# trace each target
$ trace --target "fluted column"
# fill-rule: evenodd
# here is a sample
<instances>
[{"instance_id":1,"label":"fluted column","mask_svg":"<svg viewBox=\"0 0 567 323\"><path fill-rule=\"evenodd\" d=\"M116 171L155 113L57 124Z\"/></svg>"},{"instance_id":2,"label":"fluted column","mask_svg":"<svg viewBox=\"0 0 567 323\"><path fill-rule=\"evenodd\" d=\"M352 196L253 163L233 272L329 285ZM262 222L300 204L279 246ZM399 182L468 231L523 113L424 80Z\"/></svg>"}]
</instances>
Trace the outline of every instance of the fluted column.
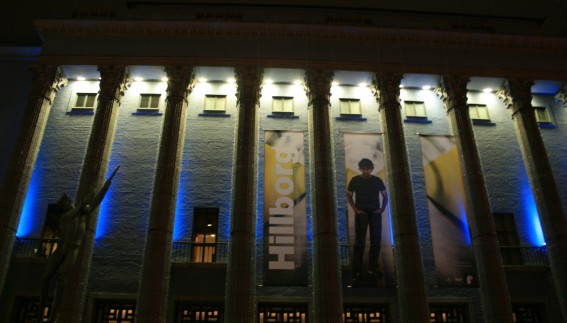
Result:
<instances>
[{"instance_id":1,"label":"fluted column","mask_svg":"<svg viewBox=\"0 0 567 323\"><path fill-rule=\"evenodd\" d=\"M31 90L17 140L0 190L0 295L2 294L4 283L9 267L17 229L19 224L21 212L45 128L51 107L57 92L61 86L67 85L67 80L63 78L57 66L43 65L34 65L32 69L33 77Z\"/></svg>"},{"instance_id":2,"label":"fluted column","mask_svg":"<svg viewBox=\"0 0 567 323\"><path fill-rule=\"evenodd\" d=\"M233 173L231 224L229 261L227 268L227 278L225 298L225 322L236 323L247 323L256 321L255 301L255 261L256 205L257 151L258 110L263 72L262 68L236 68L237 96L239 109L237 118Z\"/></svg>"},{"instance_id":3,"label":"fluted column","mask_svg":"<svg viewBox=\"0 0 567 323\"><path fill-rule=\"evenodd\" d=\"M452 130L456 139L460 162L462 166L462 174L466 199L467 215L478 274L484 318L484 322L507 322L512 323L512 307L508 291L507 283L497 238L494 220L489 203L488 194L485 183L467 102L467 84L470 78L463 76L451 76L442 77L442 86L439 93L444 102Z\"/></svg>"},{"instance_id":4,"label":"fluted column","mask_svg":"<svg viewBox=\"0 0 567 323\"><path fill-rule=\"evenodd\" d=\"M343 305L341 279L341 268L339 262L339 246L337 224L336 186L332 133L329 114L330 106L330 91L333 75L332 71L314 70L307 70L305 76L306 91L309 101L309 140L312 205L313 239L313 297L314 317L313 322L323 323L342 322Z\"/></svg>"},{"instance_id":5,"label":"fluted column","mask_svg":"<svg viewBox=\"0 0 567 323\"><path fill-rule=\"evenodd\" d=\"M192 67L176 66L166 66L165 70L168 78L168 83L165 113L151 201L148 230L139 289L138 303L136 309L136 323L165 323L167 315L167 303L169 287L173 229L180 172L185 131L188 96L192 89L194 76Z\"/></svg>"},{"instance_id":6,"label":"fluted column","mask_svg":"<svg viewBox=\"0 0 567 323\"><path fill-rule=\"evenodd\" d=\"M505 84L505 90L501 94L509 108L511 108L516 131L527 173L532 189L542 225L546 241L550 264L563 316L563 321L567 323L567 256L567 222L560 198L559 192L554 178L546 151L535 117L534 109L531 104L531 87L534 81L528 80L509 79Z\"/></svg>"},{"instance_id":7,"label":"fluted column","mask_svg":"<svg viewBox=\"0 0 567 323\"><path fill-rule=\"evenodd\" d=\"M420 249L410 172L400 111L401 107L399 101L399 85L402 78L402 74L392 74L376 73L373 86L378 103L382 126L384 130L384 142L386 169L388 182L390 210L394 239L394 244L398 297L401 322L429 322L429 314Z\"/></svg>"},{"instance_id":8,"label":"fluted column","mask_svg":"<svg viewBox=\"0 0 567 323\"><path fill-rule=\"evenodd\" d=\"M120 101L128 85L128 80L125 66L98 66L101 77L97 106L82 168L76 200L79 202L84 200L93 190L98 191L103 185L106 178L116 126ZM81 321L84 301L86 295L95 235L98 219L98 210L94 210L86 219L86 232L75 264L69 275L61 304L57 323L76 323Z\"/></svg>"}]
</instances>

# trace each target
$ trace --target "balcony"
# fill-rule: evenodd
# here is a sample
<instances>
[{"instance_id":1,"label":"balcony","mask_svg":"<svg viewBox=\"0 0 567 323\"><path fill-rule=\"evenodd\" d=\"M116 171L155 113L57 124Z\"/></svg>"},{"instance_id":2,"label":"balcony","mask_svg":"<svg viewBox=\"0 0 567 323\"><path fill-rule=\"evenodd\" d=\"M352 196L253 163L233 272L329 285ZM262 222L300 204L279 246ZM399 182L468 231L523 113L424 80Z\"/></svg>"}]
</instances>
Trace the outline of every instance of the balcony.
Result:
<instances>
[{"instance_id":1,"label":"balcony","mask_svg":"<svg viewBox=\"0 0 567 323\"><path fill-rule=\"evenodd\" d=\"M47 258L56 250L58 245L59 239L52 239L30 238L16 238L13 251L13 258Z\"/></svg>"},{"instance_id":2,"label":"balcony","mask_svg":"<svg viewBox=\"0 0 567 323\"><path fill-rule=\"evenodd\" d=\"M501 255L502 257L504 267L549 267L549 264L547 254L547 250L545 246L537 247L506 246L500 246Z\"/></svg>"},{"instance_id":3,"label":"balcony","mask_svg":"<svg viewBox=\"0 0 567 323\"><path fill-rule=\"evenodd\" d=\"M183 263L228 263L228 259L229 251L227 242L201 243L186 241L177 241L173 242L172 257L172 262Z\"/></svg>"}]
</instances>

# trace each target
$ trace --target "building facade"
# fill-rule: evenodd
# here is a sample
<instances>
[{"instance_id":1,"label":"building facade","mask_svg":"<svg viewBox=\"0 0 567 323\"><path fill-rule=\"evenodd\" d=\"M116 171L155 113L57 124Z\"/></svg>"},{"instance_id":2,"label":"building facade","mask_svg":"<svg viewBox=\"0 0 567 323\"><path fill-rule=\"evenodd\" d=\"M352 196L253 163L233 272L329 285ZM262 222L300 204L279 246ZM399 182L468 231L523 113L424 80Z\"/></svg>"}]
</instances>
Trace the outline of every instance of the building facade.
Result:
<instances>
[{"instance_id":1,"label":"building facade","mask_svg":"<svg viewBox=\"0 0 567 323\"><path fill-rule=\"evenodd\" d=\"M265 5L128 2L126 8L68 11L63 18L47 11L32 17L42 45L33 47L2 46L3 98L0 216L1 251L0 262L1 322L31 322L38 319L42 276L62 237L56 204L64 192L79 203L100 187L115 169L120 166L100 207L86 217L86 231L71 271L61 276L65 281L58 322L567 322L567 230L564 207L567 203L567 75L565 21L549 13L563 8L561 2L545 6L547 20L521 6L505 16L457 9L433 12L366 5L349 8L327 5ZM346 199L361 158L373 160L375 175L383 179L389 202L381 216L379 268L356 269L358 218ZM372 238L370 233L364 251L365 267ZM48 293L54 296L54 279ZM53 306L41 312L46 318Z\"/></svg>"}]
</instances>

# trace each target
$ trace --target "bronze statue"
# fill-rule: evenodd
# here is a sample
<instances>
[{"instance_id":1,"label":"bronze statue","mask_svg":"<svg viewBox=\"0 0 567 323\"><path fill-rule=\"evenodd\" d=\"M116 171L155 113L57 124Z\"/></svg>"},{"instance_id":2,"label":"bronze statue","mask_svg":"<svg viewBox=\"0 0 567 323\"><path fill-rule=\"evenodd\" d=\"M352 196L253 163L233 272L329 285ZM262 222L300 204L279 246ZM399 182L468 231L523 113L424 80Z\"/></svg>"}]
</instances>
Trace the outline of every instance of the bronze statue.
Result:
<instances>
[{"instance_id":1,"label":"bronze statue","mask_svg":"<svg viewBox=\"0 0 567 323\"><path fill-rule=\"evenodd\" d=\"M86 230L86 217L100 205L111 184L112 178L114 177L120 166L118 166L104 184L100 191L95 196L95 191L88 195L86 199L77 206L74 205L72 199L65 193L57 202L60 214L59 228L61 235L57 248L48 260L42 279L39 312L40 310L39 322L41 322L43 315L43 310L46 304L50 282L55 275L56 281L53 303L50 312L50 322L57 322L58 311L66 285L66 281L70 271L76 261Z\"/></svg>"}]
</instances>

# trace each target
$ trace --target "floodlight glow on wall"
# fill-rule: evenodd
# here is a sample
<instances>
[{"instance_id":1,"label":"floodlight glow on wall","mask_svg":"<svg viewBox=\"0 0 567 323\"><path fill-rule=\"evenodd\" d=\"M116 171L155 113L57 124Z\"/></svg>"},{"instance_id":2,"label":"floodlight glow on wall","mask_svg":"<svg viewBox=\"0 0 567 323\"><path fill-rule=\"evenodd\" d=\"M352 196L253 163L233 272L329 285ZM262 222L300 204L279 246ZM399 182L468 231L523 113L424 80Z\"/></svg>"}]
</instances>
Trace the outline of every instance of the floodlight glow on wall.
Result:
<instances>
[{"instance_id":1,"label":"floodlight glow on wall","mask_svg":"<svg viewBox=\"0 0 567 323\"><path fill-rule=\"evenodd\" d=\"M136 82L140 82L144 80L144 78L140 77L134 77L134 79Z\"/></svg>"},{"instance_id":2,"label":"floodlight glow on wall","mask_svg":"<svg viewBox=\"0 0 567 323\"><path fill-rule=\"evenodd\" d=\"M237 81L233 78L229 78L228 80L227 78L227 83L232 84L233 84Z\"/></svg>"},{"instance_id":3,"label":"floodlight glow on wall","mask_svg":"<svg viewBox=\"0 0 567 323\"><path fill-rule=\"evenodd\" d=\"M339 82L335 81L333 81L331 85L334 86L338 86L339 84Z\"/></svg>"},{"instance_id":4,"label":"floodlight glow on wall","mask_svg":"<svg viewBox=\"0 0 567 323\"><path fill-rule=\"evenodd\" d=\"M168 80L168 78L166 77L162 77L161 80L163 82L167 82Z\"/></svg>"},{"instance_id":5,"label":"floodlight glow on wall","mask_svg":"<svg viewBox=\"0 0 567 323\"><path fill-rule=\"evenodd\" d=\"M431 88L431 86L427 85L422 86L422 89L425 90L430 90Z\"/></svg>"},{"instance_id":6,"label":"floodlight glow on wall","mask_svg":"<svg viewBox=\"0 0 567 323\"><path fill-rule=\"evenodd\" d=\"M82 76L78 76L77 79L79 81L85 81L86 79L86 78Z\"/></svg>"},{"instance_id":7,"label":"floodlight glow on wall","mask_svg":"<svg viewBox=\"0 0 567 323\"><path fill-rule=\"evenodd\" d=\"M485 93L492 93L493 91L493 89L491 88L484 88L482 91Z\"/></svg>"}]
</instances>

